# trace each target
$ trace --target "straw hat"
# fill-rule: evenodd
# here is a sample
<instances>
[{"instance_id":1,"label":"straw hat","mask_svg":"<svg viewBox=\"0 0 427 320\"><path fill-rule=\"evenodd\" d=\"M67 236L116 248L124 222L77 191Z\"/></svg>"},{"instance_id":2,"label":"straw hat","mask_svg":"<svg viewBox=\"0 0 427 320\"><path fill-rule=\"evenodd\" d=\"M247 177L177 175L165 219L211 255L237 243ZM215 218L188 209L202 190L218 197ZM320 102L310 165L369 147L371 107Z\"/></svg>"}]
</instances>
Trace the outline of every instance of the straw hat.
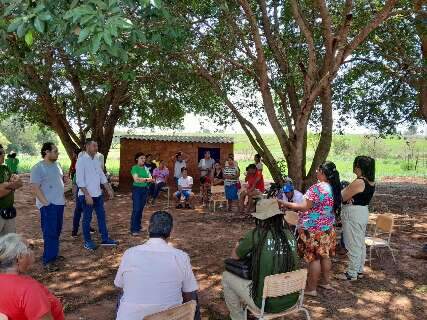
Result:
<instances>
[{"instance_id":1,"label":"straw hat","mask_svg":"<svg viewBox=\"0 0 427 320\"><path fill-rule=\"evenodd\" d=\"M265 220L279 214L283 214L283 213L280 209L276 199L262 199L257 203L256 208L256 212L252 213L252 216L260 220Z\"/></svg>"}]
</instances>

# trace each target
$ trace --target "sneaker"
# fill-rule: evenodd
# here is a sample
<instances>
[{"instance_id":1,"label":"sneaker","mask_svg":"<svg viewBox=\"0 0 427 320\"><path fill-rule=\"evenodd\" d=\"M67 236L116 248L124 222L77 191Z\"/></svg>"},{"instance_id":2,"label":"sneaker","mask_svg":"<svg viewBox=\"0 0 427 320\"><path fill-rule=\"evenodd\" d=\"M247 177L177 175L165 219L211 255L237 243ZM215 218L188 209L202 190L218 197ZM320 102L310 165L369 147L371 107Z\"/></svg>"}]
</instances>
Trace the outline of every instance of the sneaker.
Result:
<instances>
[{"instance_id":1,"label":"sneaker","mask_svg":"<svg viewBox=\"0 0 427 320\"><path fill-rule=\"evenodd\" d=\"M97 231L93 228L91 227L90 227L90 233L93 234Z\"/></svg>"},{"instance_id":2,"label":"sneaker","mask_svg":"<svg viewBox=\"0 0 427 320\"><path fill-rule=\"evenodd\" d=\"M91 251L95 251L97 247L96 246L94 242L92 241L86 241L84 244L84 248Z\"/></svg>"},{"instance_id":3,"label":"sneaker","mask_svg":"<svg viewBox=\"0 0 427 320\"><path fill-rule=\"evenodd\" d=\"M109 239L101 242L101 246L116 246L118 245L118 241L111 239Z\"/></svg>"},{"instance_id":4,"label":"sneaker","mask_svg":"<svg viewBox=\"0 0 427 320\"><path fill-rule=\"evenodd\" d=\"M178 204L176 207L176 209L182 209L183 208L182 204Z\"/></svg>"},{"instance_id":5,"label":"sneaker","mask_svg":"<svg viewBox=\"0 0 427 320\"><path fill-rule=\"evenodd\" d=\"M71 235L73 238L77 238L78 236L78 232L74 231L73 230Z\"/></svg>"},{"instance_id":6,"label":"sneaker","mask_svg":"<svg viewBox=\"0 0 427 320\"><path fill-rule=\"evenodd\" d=\"M54 262L51 262L44 265L44 270L47 272L54 272L59 271L59 269L58 265Z\"/></svg>"},{"instance_id":7,"label":"sneaker","mask_svg":"<svg viewBox=\"0 0 427 320\"><path fill-rule=\"evenodd\" d=\"M185 207L185 209L192 209L190 205L188 204L186 204Z\"/></svg>"},{"instance_id":8,"label":"sneaker","mask_svg":"<svg viewBox=\"0 0 427 320\"><path fill-rule=\"evenodd\" d=\"M346 272L347 273L340 274L335 277L340 280L352 281L356 281L358 279L357 277L353 277L351 276Z\"/></svg>"}]
</instances>

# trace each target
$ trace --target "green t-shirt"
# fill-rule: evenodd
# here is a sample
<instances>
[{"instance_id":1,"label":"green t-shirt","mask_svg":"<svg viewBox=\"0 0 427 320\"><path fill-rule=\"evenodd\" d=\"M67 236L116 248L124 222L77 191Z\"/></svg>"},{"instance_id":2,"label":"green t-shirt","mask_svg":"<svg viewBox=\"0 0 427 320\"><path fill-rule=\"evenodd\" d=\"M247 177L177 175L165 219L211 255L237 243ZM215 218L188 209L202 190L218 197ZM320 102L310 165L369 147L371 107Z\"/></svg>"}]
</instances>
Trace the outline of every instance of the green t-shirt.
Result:
<instances>
[{"instance_id":1,"label":"green t-shirt","mask_svg":"<svg viewBox=\"0 0 427 320\"><path fill-rule=\"evenodd\" d=\"M14 192L10 192L9 194L1 198L0 199L0 208L9 208L13 207L14 201ZM0 183L9 182L10 178L12 174L9 168L5 165L0 165Z\"/></svg>"},{"instance_id":2,"label":"green t-shirt","mask_svg":"<svg viewBox=\"0 0 427 320\"><path fill-rule=\"evenodd\" d=\"M262 304L262 298L264 282L265 277L276 274L283 273L278 263L277 255L275 260L274 257L276 254L274 251L274 242L271 232L268 235L261 254L260 260L259 284L257 293L253 300L260 309ZM274 298L269 298L266 300L265 311L271 313L276 313L281 312L295 305L299 296L299 292L280 297ZM237 249L237 255L241 258L246 257L253 249L258 242L258 234L253 230L248 232L242 240L241 240ZM299 260L296 249L296 240L290 231L287 231L287 236L295 262L292 270L296 270Z\"/></svg>"},{"instance_id":3,"label":"green t-shirt","mask_svg":"<svg viewBox=\"0 0 427 320\"><path fill-rule=\"evenodd\" d=\"M7 158L5 161L6 166L10 169L11 173L16 174L18 172L18 168L19 160L16 158Z\"/></svg>"},{"instance_id":4,"label":"green t-shirt","mask_svg":"<svg viewBox=\"0 0 427 320\"><path fill-rule=\"evenodd\" d=\"M151 178L151 175L149 171L150 170L145 167L146 166L142 167L138 165L134 165L131 170L131 174L133 177L136 173L138 178ZM150 183L148 182L139 183L137 182L133 182L133 186L140 187L148 187Z\"/></svg>"}]
</instances>

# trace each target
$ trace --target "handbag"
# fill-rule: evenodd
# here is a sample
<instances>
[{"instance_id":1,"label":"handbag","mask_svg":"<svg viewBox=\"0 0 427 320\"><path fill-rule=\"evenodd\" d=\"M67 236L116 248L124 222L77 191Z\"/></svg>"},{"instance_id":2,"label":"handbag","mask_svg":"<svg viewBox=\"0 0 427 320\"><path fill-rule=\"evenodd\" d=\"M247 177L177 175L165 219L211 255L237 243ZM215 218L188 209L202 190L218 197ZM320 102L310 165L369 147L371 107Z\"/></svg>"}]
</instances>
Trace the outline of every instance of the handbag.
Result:
<instances>
[{"instance_id":1,"label":"handbag","mask_svg":"<svg viewBox=\"0 0 427 320\"><path fill-rule=\"evenodd\" d=\"M247 258L239 260L229 258L224 261L225 263L225 270L239 277L247 280L251 280L252 278L251 263L251 259L252 258L248 257Z\"/></svg>"},{"instance_id":2,"label":"handbag","mask_svg":"<svg viewBox=\"0 0 427 320\"><path fill-rule=\"evenodd\" d=\"M8 220L12 219L16 217L16 209L13 207L9 208L0 208L0 215L3 219Z\"/></svg>"}]
</instances>

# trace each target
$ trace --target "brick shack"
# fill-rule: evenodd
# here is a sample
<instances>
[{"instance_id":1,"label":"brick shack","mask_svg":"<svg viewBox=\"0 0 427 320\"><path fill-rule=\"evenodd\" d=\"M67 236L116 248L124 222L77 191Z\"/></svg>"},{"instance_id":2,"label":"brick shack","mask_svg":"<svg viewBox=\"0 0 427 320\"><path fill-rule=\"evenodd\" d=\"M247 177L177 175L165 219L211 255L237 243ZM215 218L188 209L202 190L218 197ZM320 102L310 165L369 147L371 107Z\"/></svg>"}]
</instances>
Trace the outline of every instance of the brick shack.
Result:
<instances>
[{"instance_id":1,"label":"brick shack","mask_svg":"<svg viewBox=\"0 0 427 320\"><path fill-rule=\"evenodd\" d=\"M131 168L134 164L134 155L138 152L142 152L146 154L154 154L159 153L161 160L165 160L170 173L168 184L174 189L175 187L173 179L174 165L174 157L180 150L188 158L187 165L189 175L193 177L195 190L199 190L199 180L200 176L198 168L199 161L203 158L205 151L210 151L212 158L224 165L229 153L233 153L233 139L229 137L213 136L179 136L157 135L129 135L120 137L120 163L119 184L120 190L127 191L131 189L132 179L130 172Z\"/></svg>"}]
</instances>

